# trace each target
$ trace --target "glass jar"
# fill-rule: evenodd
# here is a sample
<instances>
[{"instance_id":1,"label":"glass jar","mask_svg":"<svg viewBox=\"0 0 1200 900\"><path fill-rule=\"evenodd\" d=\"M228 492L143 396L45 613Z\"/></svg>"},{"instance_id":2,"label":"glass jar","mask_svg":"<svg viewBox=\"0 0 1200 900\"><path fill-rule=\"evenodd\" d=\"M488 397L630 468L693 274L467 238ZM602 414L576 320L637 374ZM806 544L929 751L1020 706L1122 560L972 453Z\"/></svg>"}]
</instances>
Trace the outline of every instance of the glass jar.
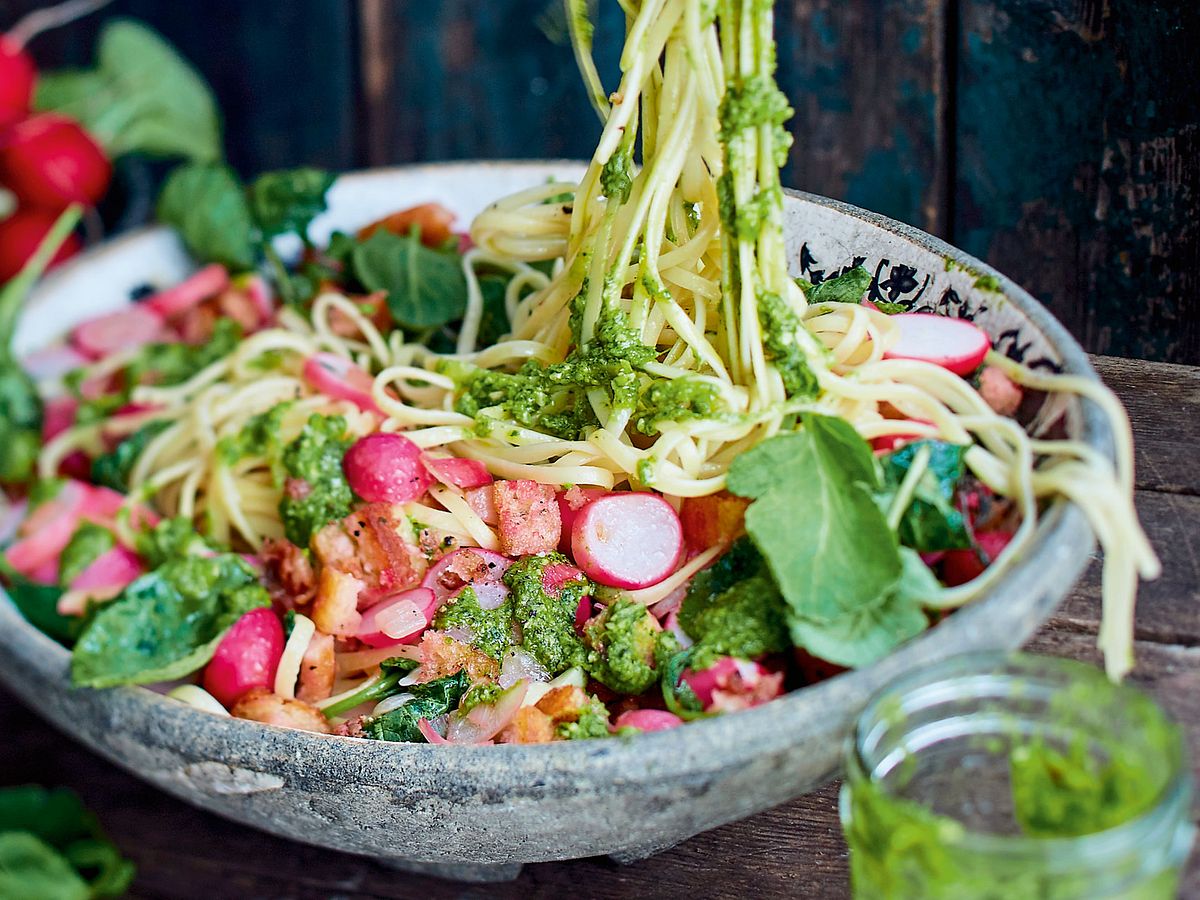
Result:
<instances>
[{"instance_id":1,"label":"glass jar","mask_svg":"<svg viewBox=\"0 0 1200 900\"><path fill-rule=\"evenodd\" d=\"M899 681L872 700L858 719L850 744L839 808L849 847L854 896L874 900L983 900L1167 900L1173 896L1195 832L1190 822L1191 778L1182 733L1150 699L1129 686L1111 684L1100 671L1079 662L1022 655L982 654L953 658Z\"/></svg>"}]
</instances>

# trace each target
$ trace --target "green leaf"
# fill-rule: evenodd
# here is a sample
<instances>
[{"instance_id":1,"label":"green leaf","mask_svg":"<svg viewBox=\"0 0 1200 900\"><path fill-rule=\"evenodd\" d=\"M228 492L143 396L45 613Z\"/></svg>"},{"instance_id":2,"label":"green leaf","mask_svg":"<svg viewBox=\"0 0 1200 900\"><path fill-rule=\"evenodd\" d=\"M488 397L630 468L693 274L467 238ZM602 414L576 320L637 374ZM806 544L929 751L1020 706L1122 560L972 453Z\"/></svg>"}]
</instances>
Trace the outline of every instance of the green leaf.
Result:
<instances>
[{"instance_id":1,"label":"green leaf","mask_svg":"<svg viewBox=\"0 0 1200 900\"><path fill-rule=\"evenodd\" d=\"M835 621L848 612L877 605L899 578L902 569L893 536L868 487L874 487L875 469L869 446L842 419L805 413L802 431L773 437L735 459L726 482L731 492L757 498L746 511L746 525L795 616L821 622Z\"/></svg>"},{"instance_id":2,"label":"green leaf","mask_svg":"<svg viewBox=\"0 0 1200 900\"><path fill-rule=\"evenodd\" d=\"M247 271L255 266L255 234L250 212L241 184L231 169L223 165L194 164L179 167L172 172L164 185L158 201L157 214L159 219L177 230L191 253L200 261L222 263L237 271Z\"/></svg>"},{"instance_id":3,"label":"green leaf","mask_svg":"<svg viewBox=\"0 0 1200 900\"><path fill-rule=\"evenodd\" d=\"M885 490L881 495L882 503L889 505L919 451L924 447L929 447L928 465L919 480L912 500L899 521L898 536L902 544L923 552L969 548L971 544L963 514L954 504L955 492L965 473L964 447L939 441L915 441L880 459Z\"/></svg>"},{"instance_id":4,"label":"green leaf","mask_svg":"<svg viewBox=\"0 0 1200 900\"><path fill-rule=\"evenodd\" d=\"M35 104L39 110L54 110L72 117L98 138L113 158L132 153L161 157L180 157L199 162L214 161L222 156L219 118L214 98L201 76L158 33L132 20L116 20L106 25L100 36L96 70L43 73L39 79Z\"/></svg>"},{"instance_id":5,"label":"green leaf","mask_svg":"<svg viewBox=\"0 0 1200 900\"><path fill-rule=\"evenodd\" d=\"M861 667L872 663L885 656L901 644L924 631L928 626L928 620L922 609L922 603L932 599L940 589L940 585L915 551L902 547L903 575L882 603L850 611L834 621L817 622L796 615L790 623L793 642L817 658L848 667Z\"/></svg>"},{"instance_id":6,"label":"green leaf","mask_svg":"<svg viewBox=\"0 0 1200 900\"><path fill-rule=\"evenodd\" d=\"M0 572L3 576L6 592L20 613L33 625L48 636L68 646L74 641L82 625L82 620L76 617L62 616L56 609L63 592L57 585L43 585L32 582L3 565L3 557L0 555Z\"/></svg>"},{"instance_id":7,"label":"green leaf","mask_svg":"<svg viewBox=\"0 0 1200 900\"><path fill-rule=\"evenodd\" d=\"M496 343L512 329L508 318L505 300L507 286L510 279L496 274L485 274L478 277L483 301L483 309L477 339L477 347L487 347Z\"/></svg>"},{"instance_id":8,"label":"green leaf","mask_svg":"<svg viewBox=\"0 0 1200 900\"><path fill-rule=\"evenodd\" d=\"M860 264L834 278L821 282L807 291L807 300L812 304L830 302L859 303L870 286L872 278L871 274Z\"/></svg>"},{"instance_id":9,"label":"green leaf","mask_svg":"<svg viewBox=\"0 0 1200 900\"><path fill-rule=\"evenodd\" d=\"M252 216L266 238L290 232L294 232L307 240L307 229L312 220L326 209L326 193L336 179L335 175L321 169L306 167L267 173L258 177L249 187L249 203Z\"/></svg>"},{"instance_id":10,"label":"green leaf","mask_svg":"<svg viewBox=\"0 0 1200 900\"><path fill-rule=\"evenodd\" d=\"M72 657L72 679L77 686L108 687L120 684L143 684L183 677L207 663L225 631L247 611L270 603L268 594L258 583L254 570L237 555L225 554L209 558L191 557L172 560L130 584L117 600L101 608L86 625L77 642Z\"/></svg>"},{"instance_id":11,"label":"green leaf","mask_svg":"<svg viewBox=\"0 0 1200 900\"><path fill-rule=\"evenodd\" d=\"M112 488L123 493L129 491L128 478L138 458L153 438L172 424L167 420L154 420L142 426L122 441L111 452L98 456L91 464L91 478L94 483Z\"/></svg>"},{"instance_id":12,"label":"green leaf","mask_svg":"<svg viewBox=\"0 0 1200 900\"><path fill-rule=\"evenodd\" d=\"M358 279L368 291L386 290L388 305L394 319L400 326L411 329L429 329L460 319L465 311L467 289L459 255L455 252L434 250L424 247L416 235L398 236L381 228L354 249L352 256L353 268Z\"/></svg>"},{"instance_id":13,"label":"green leaf","mask_svg":"<svg viewBox=\"0 0 1200 900\"><path fill-rule=\"evenodd\" d=\"M92 895L87 884L63 856L43 841L26 831L7 831L0 833L0 896L33 900L88 900Z\"/></svg>"},{"instance_id":14,"label":"green leaf","mask_svg":"<svg viewBox=\"0 0 1200 900\"><path fill-rule=\"evenodd\" d=\"M365 735L377 740L399 742L425 742L425 738L419 731L418 723L421 718L432 720L453 710L471 686L471 681L463 670L455 674L422 684L413 685L405 689L414 696L409 702L380 716L364 718L362 724Z\"/></svg>"},{"instance_id":15,"label":"green leaf","mask_svg":"<svg viewBox=\"0 0 1200 900\"><path fill-rule=\"evenodd\" d=\"M91 563L114 547L116 542L112 533L109 529L91 522L83 522L78 527L60 555L59 572L59 584L65 588L71 584Z\"/></svg>"}]
</instances>

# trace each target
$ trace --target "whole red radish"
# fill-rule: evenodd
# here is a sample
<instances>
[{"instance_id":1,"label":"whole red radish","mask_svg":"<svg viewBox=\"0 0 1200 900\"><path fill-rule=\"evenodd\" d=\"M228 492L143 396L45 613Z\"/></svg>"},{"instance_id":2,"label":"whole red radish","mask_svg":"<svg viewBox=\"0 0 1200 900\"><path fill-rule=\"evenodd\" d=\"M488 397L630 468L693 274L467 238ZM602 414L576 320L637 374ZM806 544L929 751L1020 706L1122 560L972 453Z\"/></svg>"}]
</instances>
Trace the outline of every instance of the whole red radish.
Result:
<instances>
[{"instance_id":1,"label":"whole red radish","mask_svg":"<svg viewBox=\"0 0 1200 900\"><path fill-rule=\"evenodd\" d=\"M404 503L417 499L425 493L434 480L422 463L422 450L409 439L399 434L375 433L362 438L349 448L343 460L343 467L348 483L357 495L370 502Z\"/></svg>"},{"instance_id":2,"label":"whole red radish","mask_svg":"<svg viewBox=\"0 0 1200 900\"><path fill-rule=\"evenodd\" d=\"M204 671L203 687L224 706L229 707L248 691L257 687L272 690L278 665L285 646L285 637L280 620L271 609L264 607L252 610L244 615L232 626L219 643L212 659Z\"/></svg>"},{"instance_id":3,"label":"whole red radish","mask_svg":"<svg viewBox=\"0 0 1200 900\"><path fill-rule=\"evenodd\" d=\"M0 178L23 204L58 212L74 201L93 206L104 196L112 177L112 167L102 148L76 121L50 112L30 117L13 126L0 140Z\"/></svg>"},{"instance_id":4,"label":"whole red radish","mask_svg":"<svg viewBox=\"0 0 1200 900\"><path fill-rule=\"evenodd\" d=\"M0 128L4 128L26 117L30 110L36 79L36 68L30 56L18 42L7 36L0 34Z\"/></svg>"},{"instance_id":5,"label":"whole red radish","mask_svg":"<svg viewBox=\"0 0 1200 900\"><path fill-rule=\"evenodd\" d=\"M8 281L18 273L25 262L35 251L58 218L57 213L34 209L20 209L11 216L0 221L0 283ZM78 253L82 246L80 239L72 233L51 260L51 268Z\"/></svg>"}]
</instances>

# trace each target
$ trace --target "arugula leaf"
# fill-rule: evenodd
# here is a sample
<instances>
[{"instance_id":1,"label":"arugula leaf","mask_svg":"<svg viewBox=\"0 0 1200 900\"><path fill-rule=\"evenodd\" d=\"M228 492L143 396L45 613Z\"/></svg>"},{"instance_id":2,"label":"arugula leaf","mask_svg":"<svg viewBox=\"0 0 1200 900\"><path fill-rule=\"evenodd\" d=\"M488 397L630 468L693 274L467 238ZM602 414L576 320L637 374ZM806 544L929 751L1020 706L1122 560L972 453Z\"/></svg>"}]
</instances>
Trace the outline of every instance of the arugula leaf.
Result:
<instances>
[{"instance_id":1,"label":"arugula leaf","mask_svg":"<svg viewBox=\"0 0 1200 900\"><path fill-rule=\"evenodd\" d=\"M54 110L76 119L102 143L113 159L134 152L157 157L181 157L202 162L217 160L222 156L219 116L214 98L201 76L158 33L135 21L122 19L109 22L100 34L96 69L41 73L34 103L39 110Z\"/></svg>"},{"instance_id":2,"label":"arugula leaf","mask_svg":"<svg viewBox=\"0 0 1200 900\"><path fill-rule=\"evenodd\" d=\"M256 242L250 209L238 178L227 165L190 164L176 168L166 180L159 197L157 209L158 218L178 231L191 254L202 262L219 262L237 271L246 271L254 268Z\"/></svg>"},{"instance_id":3,"label":"arugula leaf","mask_svg":"<svg viewBox=\"0 0 1200 900\"><path fill-rule=\"evenodd\" d=\"M911 466L914 458L922 447L928 447L930 452L927 468L919 480L913 499L900 520L897 536L903 545L925 552L970 548L971 543L962 512L954 506L954 498L958 485L965 474L964 447L935 440L913 442L880 459L885 490L880 498L888 505Z\"/></svg>"},{"instance_id":4,"label":"arugula leaf","mask_svg":"<svg viewBox=\"0 0 1200 900\"><path fill-rule=\"evenodd\" d=\"M116 542L112 533L109 529L91 522L83 522L78 527L60 555L59 572L59 584L65 588L99 557L113 548Z\"/></svg>"},{"instance_id":5,"label":"arugula leaf","mask_svg":"<svg viewBox=\"0 0 1200 900\"><path fill-rule=\"evenodd\" d=\"M75 686L100 687L165 681L192 673L208 662L224 632L246 612L271 602L252 568L235 553L203 558L194 556L171 560L129 585L118 599L100 609L83 628L72 655L72 678Z\"/></svg>"},{"instance_id":6,"label":"arugula leaf","mask_svg":"<svg viewBox=\"0 0 1200 900\"><path fill-rule=\"evenodd\" d=\"M441 251L428 248L421 243L416 233L401 237L381 228L354 248L351 257L355 275L368 291L387 290L387 301L394 320L403 327L413 329L433 328L461 318L465 311L467 289L459 255L453 251Z\"/></svg>"},{"instance_id":7,"label":"arugula leaf","mask_svg":"<svg viewBox=\"0 0 1200 900\"><path fill-rule=\"evenodd\" d=\"M860 667L875 662L909 639L923 632L929 625L921 604L930 600L940 591L940 585L916 552L908 548L901 548L900 555L903 568L900 579L882 602L851 611L833 621L819 622L800 616L793 617L790 623L791 635L795 644L820 659L847 667Z\"/></svg>"},{"instance_id":8,"label":"arugula leaf","mask_svg":"<svg viewBox=\"0 0 1200 900\"><path fill-rule=\"evenodd\" d=\"M20 613L33 625L45 634L58 642L68 646L74 641L82 626L83 620L58 614L57 605L63 592L58 586L37 584L18 574L5 564L0 554L0 572L3 576L6 592Z\"/></svg>"},{"instance_id":9,"label":"arugula leaf","mask_svg":"<svg viewBox=\"0 0 1200 900\"><path fill-rule=\"evenodd\" d=\"M431 720L448 713L457 707L463 696L471 687L471 681L464 671L425 683L410 686L407 690L414 698L402 706L375 717L363 718L362 725L365 736L378 740L398 742L426 742L417 725L421 718Z\"/></svg>"},{"instance_id":10,"label":"arugula leaf","mask_svg":"<svg viewBox=\"0 0 1200 900\"><path fill-rule=\"evenodd\" d=\"M171 425L170 421L161 419L148 422L123 440L111 452L98 456L91 464L91 478L94 483L112 488L123 493L129 491L128 478L138 458L152 439Z\"/></svg>"},{"instance_id":11,"label":"arugula leaf","mask_svg":"<svg viewBox=\"0 0 1200 900\"><path fill-rule=\"evenodd\" d=\"M892 534L870 491L877 483L871 450L848 423L838 418L804 413L802 431L773 437L737 457L728 472L727 487L734 493L755 499L746 512L746 529L765 559L794 617L827 623L879 604L901 575L901 563Z\"/></svg>"},{"instance_id":12,"label":"arugula leaf","mask_svg":"<svg viewBox=\"0 0 1200 900\"><path fill-rule=\"evenodd\" d=\"M326 194L336 179L336 175L318 168L305 167L267 173L258 177L249 187L249 205L251 214L266 239L292 231L307 241L307 229L312 220L326 209Z\"/></svg>"},{"instance_id":13,"label":"arugula leaf","mask_svg":"<svg viewBox=\"0 0 1200 900\"><path fill-rule=\"evenodd\" d=\"M509 278L489 272L478 277L483 301L483 309L477 339L477 347L487 347L496 343L511 330L505 300Z\"/></svg>"},{"instance_id":14,"label":"arugula leaf","mask_svg":"<svg viewBox=\"0 0 1200 900\"><path fill-rule=\"evenodd\" d=\"M860 264L833 278L822 282L806 290L808 301L813 304L830 302L859 303L870 286L872 279L871 273Z\"/></svg>"},{"instance_id":15,"label":"arugula leaf","mask_svg":"<svg viewBox=\"0 0 1200 900\"><path fill-rule=\"evenodd\" d=\"M0 897L118 897L124 895L133 878L134 867L105 836L94 816L87 810L74 792L61 788L51 790L31 785L0 789Z\"/></svg>"}]
</instances>

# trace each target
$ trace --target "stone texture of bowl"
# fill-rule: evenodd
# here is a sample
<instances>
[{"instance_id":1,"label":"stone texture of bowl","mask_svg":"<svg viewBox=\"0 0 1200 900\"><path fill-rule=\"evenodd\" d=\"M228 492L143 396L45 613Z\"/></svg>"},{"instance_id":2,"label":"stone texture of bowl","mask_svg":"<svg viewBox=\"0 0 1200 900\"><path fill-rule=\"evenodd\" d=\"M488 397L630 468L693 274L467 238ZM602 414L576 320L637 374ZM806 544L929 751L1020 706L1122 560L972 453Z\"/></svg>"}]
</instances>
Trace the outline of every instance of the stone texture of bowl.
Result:
<instances>
[{"instance_id":1,"label":"stone texture of bowl","mask_svg":"<svg viewBox=\"0 0 1200 900\"><path fill-rule=\"evenodd\" d=\"M710 828L754 813L817 787L837 775L846 732L869 696L904 673L955 653L1015 648L1046 619L1082 571L1094 543L1080 510L1059 502L1042 519L1036 543L993 591L869 668L842 675L758 708L632 739L486 747L390 744L305 733L207 714L146 689L76 690L69 683L68 652L30 626L0 592L0 680L50 723L134 774L193 804L290 839L385 859L399 866L466 879L511 878L521 863L607 854L624 861L646 856ZM1005 353L1033 362L1096 378L1079 346L1032 297L988 267L922 232L836 201L790 192L784 207L793 273L810 278L862 260L875 275L873 293L917 308L973 318ZM345 175L330 192L330 210L313 225L318 242L335 228L352 229L399 208L435 200L455 210L464 226L487 202L552 177L568 180L579 176L577 163L451 163ZM17 348L26 352L53 340L78 321L127 304L131 289L147 283L164 286L184 276L192 266L172 233L147 228L102 246L53 274L39 289L22 322ZM1066 404L1067 431L1108 455L1111 435L1097 412L1072 401Z\"/></svg>"}]
</instances>

